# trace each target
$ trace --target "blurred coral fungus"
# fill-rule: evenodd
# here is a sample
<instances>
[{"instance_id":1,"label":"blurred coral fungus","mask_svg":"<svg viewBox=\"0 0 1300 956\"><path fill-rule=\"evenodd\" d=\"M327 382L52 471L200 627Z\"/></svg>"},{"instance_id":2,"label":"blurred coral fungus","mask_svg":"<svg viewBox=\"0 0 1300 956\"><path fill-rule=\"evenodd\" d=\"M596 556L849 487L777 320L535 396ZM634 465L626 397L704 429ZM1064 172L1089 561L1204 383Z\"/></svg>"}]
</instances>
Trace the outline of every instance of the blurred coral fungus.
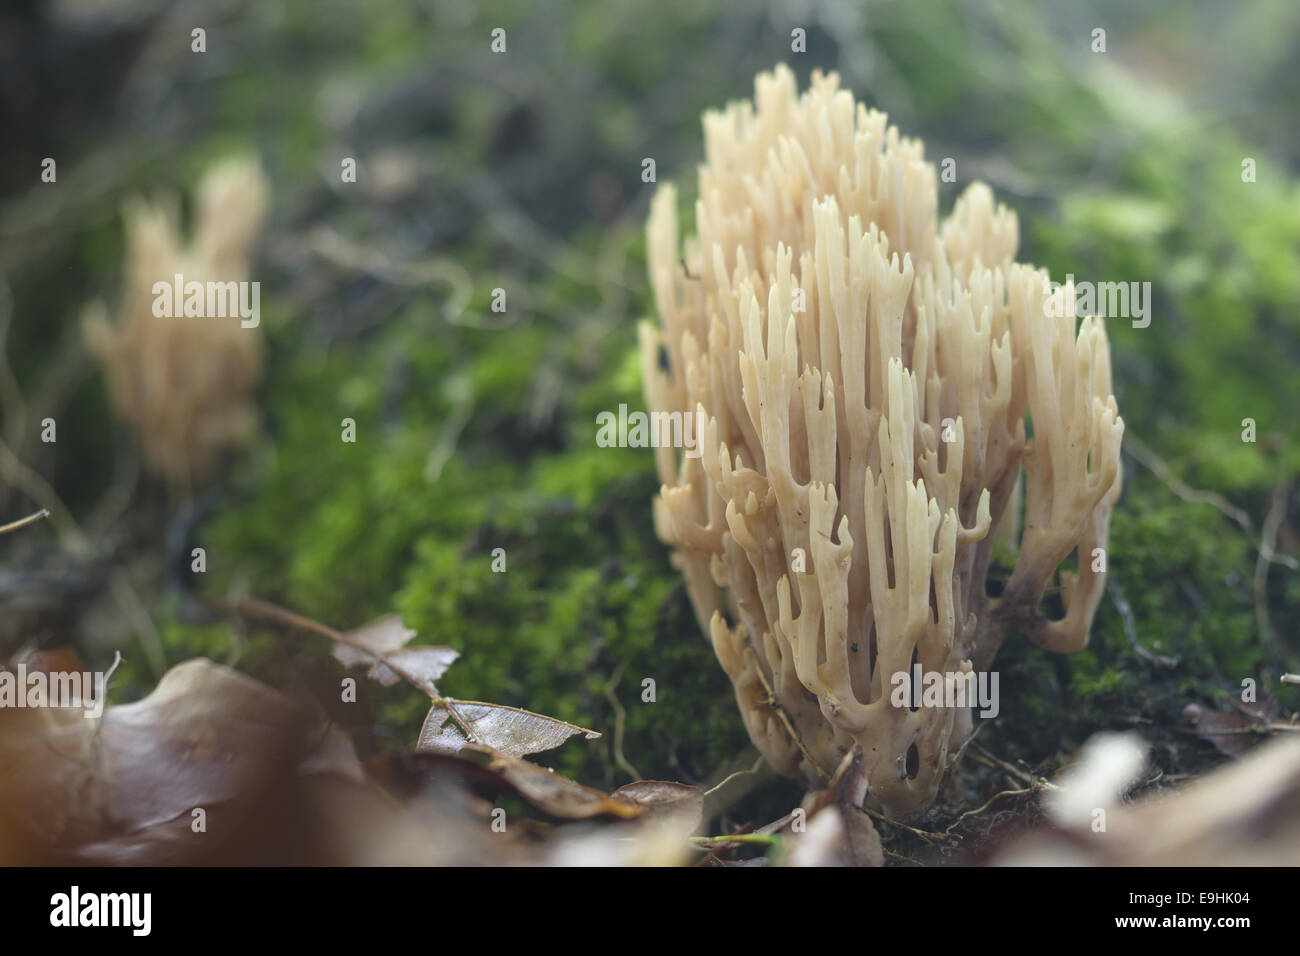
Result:
<instances>
[{"instance_id":1,"label":"blurred coral fungus","mask_svg":"<svg viewBox=\"0 0 1300 956\"><path fill-rule=\"evenodd\" d=\"M85 325L88 342L104 366L114 409L137 433L147 464L175 488L186 489L200 484L214 473L223 453L245 440L257 420L250 397L261 375L263 345L256 319L241 318L239 307L257 303L257 284L247 282L251 251L265 215L268 188L257 159L244 156L224 161L207 171L197 189L192 242L184 245L174 208L135 198L124 207L127 254L119 321L111 323L101 302L88 307Z\"/></svg>"}]
</instances>

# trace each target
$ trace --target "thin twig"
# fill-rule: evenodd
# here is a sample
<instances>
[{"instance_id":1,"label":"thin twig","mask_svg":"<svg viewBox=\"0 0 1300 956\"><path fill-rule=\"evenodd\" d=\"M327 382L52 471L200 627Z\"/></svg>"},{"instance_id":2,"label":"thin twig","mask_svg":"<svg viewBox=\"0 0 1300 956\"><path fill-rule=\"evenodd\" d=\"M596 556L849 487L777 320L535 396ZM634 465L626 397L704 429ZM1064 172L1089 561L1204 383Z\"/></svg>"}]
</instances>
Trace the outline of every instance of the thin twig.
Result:
<instances>
[{"instance_id":1,"label":"thin twig","mask_svg":"<svg viewBox=\"0 0 1300 956\"><path fill-rule=\"evenodd\" d=\"M425 481L431 484L438 482L445 467L452 458L464 428L472 414L474 406L472 399L468 399L458 404L443 427L435 444L426 458L424 473Z\"/></svg>"},{"instance_id":2,"label":"thin twig","mask_svg":"<svg viewBox=\"0 0 1300 956\"><path fill-rule=\"evenodd\" d=\"M615 725L613 747L613 754L616 764L631 776L634 781L643 779L641 774L630 763L626 758L623 751L623 741L626 713L614 692L615 688L621 679L629 661L625 659L618 666L608 682L604 685L604 694L614 710L615 714Z\"/></svg>"},{"instance_id":3,"label":"thin twig","mask_svg":"<svg viewBox=\"0 0 1300 956\"><path fill-rule=\"evenodd\" d=\"M1286 511L1291 482L1289 477L1284 477L1273 489L1269 510L1264 519L1258 558L1253 580L1256 613L1260 631L1275 643L1280 641L1270 622L1267 599L1267 582L1269 566L1275 559L1275 549L1279 530Z\"/></svg>"},{"instance_id":4,"label":"thin twig","mask_svg":"<svg viewBox=\"0 0 1300 956\"><path fill-rule=\"evenodd\" d=\"M84 555L90 552L90 540L54 489L44 478L21 461L4 441L0 438L0 475L37 502L49 518L63 546L76 555ZM139 637L149 665L155 677L160 678L166 669L166 653L160 635L144 603L122 568L114 568L111 573L110 586L115 603L132 624Z\"/></svg>"},{"instance_id":5,"label":"thin twig","mask_svg":"<svg viewBox=\"0 0 1300 956\"><path fill-rule=\"evenodd\" d=\"M38 503L48 516L62 542L77 554L84 554L90 546L87 539L54 489L43 477L23 463L4 441L0 438L0 476Z\"/></svg>"},{"instance_id":6,"label":"thin twig","mask_svg":"<svg viewBox=\"0 0 1300 956\"><path fill-rule=\"evenodd\" d=\"M1175 728L1180 732L1206 738L1221 736L1246 735L1266 735L1273 732L1300 732L1300 725L1277 722L1273 722L1255 726L1240 728L1227 728L1215 730L1204 730L1181 728Z\"/></svg>"},{"instance_id":7,"label":"thin twig","mask_svg":"<svg viewBox=\"0 0 1300 956\"><path fill-rule=\"evenodd\" d=\"M736 771L729 775L713 787L705 792L704 797L707 798L711 796L729 782L734 779L740 776L752 774L758 772L765 758L760 756L751 769Z\"/></svg>"},{"instance_id":8,"label":"thin twig","mask_svg":"<svg viewBox=\"0 0 1300 956\"><path fill-rule=\"evenodd\" d=\"M479 174L465 191L466 197L477 207L487 226L494 231L503 243L540 261L555 273L587 284L599 270L599 262L577 246L548 232L519 206L490 174ZM624 278L601 276L606 283L624 286L631 294L639 291Z\"/></svg>"},{"instance_id":9,"label":"thin twig","mask_svg":"<svg viewBox=\"0 0 1300 956\"><path fill-rule=\"evenodd\" d=\"M944 831L949 833L965 819L969 817L978 815L988 809L990 805L1000 798L1006 796L1018 796L1037 792L1040 788L1036 786L1031 787L1001 791L995 794L979 808L967 811L958 816Z\"/></svg>"},{"instance_id":10,"label":"thin twig","mask_svg":"<svg viewBox=\"0 0 1300 956\"><path fill-rule=\"evenodd\" d=\"M1142 659L1157 666L1169 668L1176 667L1179 662L1177 658L1157 654L1142 647L1138 641L1134 613L1114 575L1108 575L1106 583L1108 591L1120 615L1128 642L1132 650Z\"/></svg>"},{"instance_id":11,"label":"thin twig","mask_svg":"<svg viewBox=\"0 0 1300 956\"><path fill-rule=\"evenodd\" d=\"M1217 493L1192 489L1175 474L1170 466L1131 432L1125 431L1124 446L1134 459L1154 473L1177 497L1186 502L1209 504L1242 528L1257 550L1263 551L1262 544L1255 541L1253 524L1248 514ZM1269 558L1270 562L1280 564L1292 570L1300 570L1300 561L1289 555L1272 554Z\"/></svg>"},{"instance_id":12,"label":"thin twig","mask_svg":"<svg viewBox=\"0 0 1300 956\"><path fill-rule=\"evenodd\" d=\"M956 840L960 841L961 836L919 829L888 817L883 814L864 806L855 808L871 817L880 821L907 831L920 838L930 842L940 842Z\"/></svg>"},{"instance_id":13,"label":"thin twig","mask_svg":"<svg viewBox=\"0 0 1300 956\"><path fill-rule=\"evenodd\" d=\"M763 844L773 846L779 846L784 841L780 835L772 834L747 833L727 836L707 837L692 836L688 838L690 843L709 849L723 848L729 844Z\"/></svg>"},{"instance_id":14,"label":"thin twig","mask_svg":"<svg viewBox=\"0 0 1300 956\"><path fill-rule=\"evenodd\" d=\"M4 408L3 433L7 440L21 448L26 428L26 411L23 393L8 359L6 345L9 331L12 325L12 292L4 276L0 274L0 407Z\"/></svg>"},{"instance_id":15,"label":"thin twig","mask_svg":"<svg viewBox=\"0 0 1300 956\"><path fill-rule=\"evenodd\" d=\"M913 858L897 852L884 848L884 852L886 855L905 862L911 865L919 867L925 866L921 862Z\"/></svg>"},{"instance_id":16,"label":"thin twig","mask_svg":"<svg viewBox=\"0 0 1300 956\"><path fill-rule=\"evenodd\" d=\"M499 330L513 325L518 319L518 312L496 322L489 323L465 318L465 311L472 297L473 283L468 271L452 260L440 257L405 261L396 259L375 248L362 246L352 242L331 227L319 227L308 236L309 250L331 264L380 279L390 284L407 288L420 288L437 283L445 284L449 291L447 300L442 307L443 317L447 323L480 329Z\"/></svg>"},{"instance_id":17,"label":"thin twig","mask_svg":"<svg viewBox=\"0 0 1300 956\"><path fill-rule=\"evenodd\" d=\"M1044 789L1058 790L1061 788L1040 776L1036 776L1026 771L1020 769L996 756L980 745L975 746L984 759L1030 786L1041 785Z\"/></svg>"},{"instance_id":18,"label":"thin twig","mask_svg":"<svg viewBox=\"0 0 1300 956\"><path fill-rule=\"evenodd\" d=\"M745 654L746 658L751 658L754 671L763 687L767 698L767 704L778 718L784 728L805 758L821 777L828 781L832 778L816 761L808 751L796 729L777 699L775 694L764 673L755 653L751 647L746 647Z\"/></svg>"},{"instance_id":19,"label":"thin twig","mask_svg":"<svg viewBox=\"0 0 1300 956\"><path fill-rule=\"evenodd\" d=\"M951 770L955 769L967 749L976 738L986 724L985 720L977 724L972 732L963 742L957 752L948 763L947 767Z\"/></svg>"},{"instance_id":20,"label":"thin twig","mask_svg":"<svg viewBox=\"0 0 1300 956\"><path fill-rule=\"evenodd\" d=\"M50 512L43 508L32 514L4 525L0 525L0 534L3 534L14 531L35 523L49 516Z\"/></svg>"},{"instance_id":21,"label":"thin twig","mask_svg":"<svg viewBox=\"0 0 1300 956\"><path fill-rule=\"evenodd\" d=\"M385 665L413 686L430 696L435 705L444 707L471 743L478 743L479 739L473 731L469 722L458 713L453 700L443 697L433 681L411 675L384 654L350 638L346 634L312 619L264 600L253 598L237 598L233 599L209 598L205 601L212 607L248 616L262 617L288 626L311 631L353 648L374 660Z\"/></svg>"}]
</instances>

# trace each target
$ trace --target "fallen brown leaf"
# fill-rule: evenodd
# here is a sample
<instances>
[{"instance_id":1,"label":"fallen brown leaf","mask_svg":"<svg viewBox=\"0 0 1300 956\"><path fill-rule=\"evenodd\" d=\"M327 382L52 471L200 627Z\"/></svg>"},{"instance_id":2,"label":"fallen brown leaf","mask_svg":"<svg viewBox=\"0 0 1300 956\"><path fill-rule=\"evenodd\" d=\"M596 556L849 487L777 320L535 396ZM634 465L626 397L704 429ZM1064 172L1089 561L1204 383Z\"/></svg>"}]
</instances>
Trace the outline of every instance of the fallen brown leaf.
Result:
<instances>
[{"instance_id":1,"label":"fallen brown leaf","mask_svg":"<svg viewBox=\"0 0 1300 956\"><path fill-rule=\"evenodd\" d=\"M809 794L802 803L807 815L807 830L802 834L792 834L793 846L787 859L789 866L883 866L884 856L881 840L870 819L860 807L868 789L861 746L845 755L827 789Z\"/></svg>"},{"instance_id":2,"label":"fallen brown leaf","mask_svg":"<svg viewBox=\"0 0 1300 956\"><path fill-rule=\"evenodd\" d=\"M446 698L432 707L422 727L417 745L417 751L458 752L469 740L456 724L465 727L474 737L474 741L503 754L520 757L553 749L579 733L589 740L599 738L601 734L563 721L508 706Z\"/></svg>"},{"instance_id":3,"label":"fallen brown leaf","mask_svg":"<svg viewBox=\"0 0 1300 956\"><path fill-rule=\"evenodd\" d=\"M1266 734L1269 724L1276 718L1279 708L1276 700L1267 694L1255 702L1237 705L1234 710L1224 711L1212 710L1198 703L1188 704L1183 711L1183 716L1195 729L1198 735L1212 744L1220 752L1229 757L1238 758L1256 746Z\"/></svg>"},{"instance_id":4,"label":"fallen brown leaf","mask_svg":"<svg viewBox=\"0 0 1300 956\"><path fill-rule=\"evenodd\" d=\"M611 797L627 800L644 808L646 818L652 820L671 819L688 834L695 831L703 821L704 801L704 791L695 786L674 782L644 780L627 784L614 791Z\"/></svg>"},{"instance_id":5,"label":"fallen brown leaf","mask_svg":"<svg viewBox=\"0 0 1300 956\"><path fill-rule=\"evenodd\" d=\"M334 645L333 656L347 667L371 664L368 676L384 686L393 686L403 679L436 696L436 683L460 654L450 647L433 646L423 647L405 647L417 633L403 624L399 616L390 614L353 630L343 633Z\"/></svg>"},{"instance_id":6,"label":"fallen brown leaf","mask_svg":"<svg viewBox=\"0 0 1300 956\"><path fill-rule=\"evenodd\" d=\"M645 808L631 800L609 795L571 780L547 768L520 758L474 744L466 744L462 749L462 755L477 760L496 773L516 792L535 807L553 816L570 820L583 820L598 817L612 817L618 819L635 819L645 813Z\"/></svg>"}]
</instances>

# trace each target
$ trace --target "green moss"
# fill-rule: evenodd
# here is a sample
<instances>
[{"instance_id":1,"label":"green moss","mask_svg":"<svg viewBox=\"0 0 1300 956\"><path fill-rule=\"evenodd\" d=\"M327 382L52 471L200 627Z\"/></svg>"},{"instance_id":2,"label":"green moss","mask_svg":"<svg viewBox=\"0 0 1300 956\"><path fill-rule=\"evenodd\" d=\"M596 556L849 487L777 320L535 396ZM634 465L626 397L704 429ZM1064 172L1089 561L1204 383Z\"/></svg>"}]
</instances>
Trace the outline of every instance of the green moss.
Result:
<instances>
[{"instance_id":1,"label":"green moss","mask_svg":"<svg viewBox=\"0 0 1300 956\"><path fill-rule=\"evenodd\" d=\"M1274 691L1285 660L1278 646L1259 632L1250 586L1255 557L1252 545L1241 530L1208 505L1178 502L1150 475L1140 472L1130 475L1125 496L1114 516L1107 555L1110 578L1131 608L1138 651L1131 645L1112 590L1101 603L1086 650L1070 656L1050 655L1014 634L994 665L1002 676L1002 718L993 738L1031 763L1050 762L1061 741L1079 741L1099 729L1136 729L1155 740L1186 745L1190 739L1177 733L1187 703L1213 701L1252 677L1260 687Z\"/></svg>"}]
</instances>

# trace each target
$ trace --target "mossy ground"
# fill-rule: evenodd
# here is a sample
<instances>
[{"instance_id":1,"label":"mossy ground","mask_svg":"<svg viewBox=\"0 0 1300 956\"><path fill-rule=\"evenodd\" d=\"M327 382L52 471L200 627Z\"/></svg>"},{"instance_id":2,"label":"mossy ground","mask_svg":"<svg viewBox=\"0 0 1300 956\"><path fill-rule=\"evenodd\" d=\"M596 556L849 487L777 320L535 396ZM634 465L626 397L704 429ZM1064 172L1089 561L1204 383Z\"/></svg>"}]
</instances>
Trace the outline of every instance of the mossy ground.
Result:
<instances>
[{"instance_id":1,"label":"mossy ground","mask_svg":"<svg viewBox=\"0 0 1300 956\"><path fill-rule=\"evenodd\" d=\"M1214 52L1202 49L1215 24L1189 21L1179 4L1107 5L1108 61L1089 51L1089 25L1068 11L939 3L872 4L860 22L809 20L808 54L790 54L788 24L709 4L644 6L621 0L597 5L489 4L472 23L386 1L320 19L312 3L290 2L216 34L204 72L177 55L152 109L113 134L133 152L81 221L12 281L18 318L5 344L23 384L35 382L61 350L81 301L113 292L122 244L113 205L130 189L190 186L211 157L250 143L260 149L274 185L274 214L260 264L268 355L262 436L191 531L210 556L203 594L252 593L343 629L395 610L426 641L463 652L442 683L444 693L525 707L605 732L600 742L570 742L547 761L588 783L611 788L630 779L615 757L616 697L625 713L623 759L645 777L711 782L748 752L733 700L650 523L655 480L649 451L595 447L595 414L642 403L634 324L653 310L644 276L642 158L692 194L701 109L749 94L752 74L785 59L804 77L815 67L840 68L850 89L927 143L929 158L956 157L959 182L941 187L945 210L969 180L984 177L1021 217L1022 259L1094 281L1151 281L1151 326L1109 320L1117 397L1129 433L1192 489L1213 491L1250 518L1249 532L1126 455L1125 491L1112 523L1108 560L1115 591L1103 602L1086 652L1054 658L1013 635L1000 657L1003 711L979 742L1002 758L1050 775L1097 729L1137 729L1154 741L1154 765L1169 775L1199 772L1220 758L1180 723L1185 704L1227 699L1249 677L1294 711L1297 693L1276 683L1298 645L1300 573L1274 564L1256 587L1259 536L1275 492L1300 473L1300 198L1295 131L1262 121L1294 102L1295 53L1266 39L1296 33L1297 17L1272 3L1242 3ZM273 681L338 686L324 640L234 628L196 615L172 593L151 602L170 662L201 652ZM89 508L112 478L116 445L99 380L89 373L62 408L59 450L36 463L74 510ZM417 692L372 686L347 721L373 749L411 744L427 704ZM390 281L312 252L321 229L399 260L433 263L434 281ZM407 159L415 182L397 197L334 185L340 156L357 155L365 171L382 152ZM930 819L944 824L1003 785L970 760ZM799 788L771 783L740 810L759 822L788 810ZM122 693L144 693L154 678L130 652ZM925 855L908 834L886 828L887 844L905 858ZM488 53L488 28L507 28L508 54ZM149 138L149 123L169 118L174 143ZM1293 502L1281 517L1284 551L1299 514ZM1225 86L1202 76L1247 60ZM340 419L356 420L357 443L340 442ZM1242 182L1243 157L1257 160L1256 182ZM489 309L495 288L508 296L504 316ZM1136 651L1115 595L1130 606ZM505 549L507 573L492 572L495 548ZM643 679L655 680L656 702L642 703ZM1256 421L1257 441L1242 442L1244 418ZM1144 85L1170 91L1139 100Z\"/></svg>"}]
</instances>

